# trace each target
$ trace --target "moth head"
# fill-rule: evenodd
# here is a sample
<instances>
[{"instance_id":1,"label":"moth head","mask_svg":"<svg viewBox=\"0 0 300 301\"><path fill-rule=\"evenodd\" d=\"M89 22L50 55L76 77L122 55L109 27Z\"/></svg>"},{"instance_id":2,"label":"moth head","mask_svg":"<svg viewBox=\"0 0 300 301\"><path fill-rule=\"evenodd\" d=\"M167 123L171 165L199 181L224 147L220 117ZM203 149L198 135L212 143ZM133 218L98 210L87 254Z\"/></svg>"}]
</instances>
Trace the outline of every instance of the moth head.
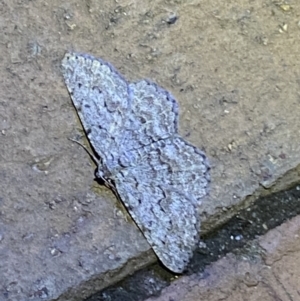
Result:
<instances>
[{"instance_id":1,"label":"moth head","mask_svg":"<svg viewBox=\"0 0 300 301\"><path fill-rule=\"evenodd\" d=\"M96 177L96 178L100 179L104 181L105 177L104 171L103 170L98 167L100 166L98 166L95 173Z\"/></svg>"},{"instance_id":2,"label":"moth head","mask_svg":"<svg viewBox=\"0 0 300 301\"><path fill-rule=\"evenodd\" d=\"M114 190L114 185L112 179L108 176L111 174L107 171L105 172L102 168L102 166L98 166L98 167L95 174L96 178L102 182L102 184L103 184L109 188L113 188Z\"/></svg>"},{"instance_id":3,"label":"moth head","mask_svg":"<svg viewBox=\"0 0 300 301\"><path fill-rule=\"evenodd\" d=\"M111 177L111 173L110 172L106 167L101 164L99 164L98 162L97 167L95 174L96 178L101 180L105 182L108 182Z\"/></svg>"}]
</instances>

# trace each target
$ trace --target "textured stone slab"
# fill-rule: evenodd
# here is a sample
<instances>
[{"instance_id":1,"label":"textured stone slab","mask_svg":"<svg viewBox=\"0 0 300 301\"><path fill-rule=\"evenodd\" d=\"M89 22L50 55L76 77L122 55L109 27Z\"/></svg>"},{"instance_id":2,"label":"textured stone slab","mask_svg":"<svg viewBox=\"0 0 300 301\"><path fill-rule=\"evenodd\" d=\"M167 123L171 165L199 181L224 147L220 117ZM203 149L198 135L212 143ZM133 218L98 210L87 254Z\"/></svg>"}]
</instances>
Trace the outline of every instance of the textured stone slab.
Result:
<instances>
[{"instance_id":1,"label":"textured stone slab","mask_svg":"<svg viewBox=\"0 0 300 301\"><path fill-rule=\"evenodd\" d=\"M37 300L50 300L68 295L78 300L144 264L156 260L149 246L125 211L119 211L118 202L112 193L94 183L92 173L95 167L81 149L67 139L85 136L65 88L60 71L61 60L66 49L92 53L113 63L129 81L134 81L143 78L150 78L171 92L179 102L181 110L179 133L198 148L204 146L212 167L211 171L212 185L209 197L203 198L201 210L202 231L208 231L236 212L236 208L244 205L247 197L272 190L272 185L282 178L281 187L299 179L300 148L299 141L299 32L297 13L300 3L295 0L286 11L277 4L263 5L261 1L210 1L204 2L156 0L135 6L131 1L84 1L72 0L65 2L55 1L2 1L1 12L0 75L0 255L1 259L0 300L27 300L35 291ZM82 261L85 271L79 264L80 254L91 254L98 271L88 268L88 260ZM70 234L79 216L85 216L87 226L79 223L77 229L82 234ZM174 24L168 24L171 11L178 17ZM55 248L59 247L67 253L56 254ZM71 247L62 246L69 238ZM87 204L89 194L95 200ZM88 234L96 236L95 244ZM42 284L48 278L49 285Z\"/></svg>"}]
</instances>

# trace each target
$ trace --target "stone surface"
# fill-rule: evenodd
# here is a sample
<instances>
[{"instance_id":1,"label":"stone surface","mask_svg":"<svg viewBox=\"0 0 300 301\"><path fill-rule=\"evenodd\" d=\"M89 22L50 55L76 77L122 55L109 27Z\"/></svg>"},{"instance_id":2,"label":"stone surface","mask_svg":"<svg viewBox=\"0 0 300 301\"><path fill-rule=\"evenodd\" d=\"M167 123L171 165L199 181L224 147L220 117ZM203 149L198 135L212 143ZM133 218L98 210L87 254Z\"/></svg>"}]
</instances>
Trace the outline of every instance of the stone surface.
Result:
<instances>
[{"instance_id":1,"label":"stone surface","mask_svg":"<svg viewBox=\"0 0 300 301\"><path fill-rule=\"evenodd\" d=\"M163 291L160 297L147 299L149 301L179 300L184 301L208 300L212 301L216 300L243 300L247 301L256 300L270 300L295 301L300 299L299 287L300 283L300 247L300 216L298 216L270 231L257 240L253 242L253 250L255 250L255 254L250 252L246 255L240 256L230 254L214 263L210 266L200 275L193 275L188 277L184 277L173 283Z\"/></svg>"},{"instance_id":2,"label":"stone surface","mask_svg":"<svg viewBox=\"0 0 300 301\"><path fill-rule=\"evenodd\" d=\"M174 1L157 0L141 5L128 0L114 1L15 1L3 0L1 4L0 83L0 224L0 300L23 300L35 295L35 300L67 299L66 295L78 300L140 266L155 260L149 246L124 211L116 209L116 199L111 192L93 182L92 172L95 167L83 151L67 139L84 135L60 73L60 64L66 50L74 50L93 54L113 63L129 81L150 78L171 92L179 102L181 110L179 131L181 135L206 152L212 166L211 175L212 183L209 197L204 198L200 210L203 231L208 231L235 213L238 207L245 206L259 194L273 191L272 185L281 177L280 188L299 180L300 147L298 142L300 123L299 116L299 17L300 3L295 2L286 10L275 2L247 1Z\"/></svg>"}]
</instances>

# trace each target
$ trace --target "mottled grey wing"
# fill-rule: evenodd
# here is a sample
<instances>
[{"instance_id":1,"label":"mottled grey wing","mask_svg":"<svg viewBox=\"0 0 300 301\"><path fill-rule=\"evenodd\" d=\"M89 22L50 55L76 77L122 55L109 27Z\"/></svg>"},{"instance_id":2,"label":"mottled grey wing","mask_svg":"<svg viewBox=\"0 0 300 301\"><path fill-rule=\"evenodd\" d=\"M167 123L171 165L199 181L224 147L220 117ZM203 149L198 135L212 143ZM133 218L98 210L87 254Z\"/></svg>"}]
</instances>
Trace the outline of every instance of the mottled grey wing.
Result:
<instances>
[{"instance_id":1,"label":"mottled grey wing","mask_svg":"<svg viewBox=\"0 0 300 301\"><path fill-rule=\"evenodd\" d=\"M201 198L206 195L209 181L209 166L206 157L203 152L188 143L179 136L156 142L138 150L136 165L125 168L115 175L115 182L118 193L134 220L142 231L159 258L170 270L180 273L184 270L198 241L198 235L200 223L198 212L198 208Z\"/></svg>"},{"instance_id":2,"label":"mottled grey wing","mask_svg":"<svg viewBox=\"0 0 300 301\"><path fill-rule=\"evenodd\" d=\"M178 104L171 94L154 83L146 80L143 80L138 82L129 84L132 98L131 105L131 113L130 117L127 121L124 133L123 134L123 143L126 147L126 150L135 150L150 144L159 140L167 138L177 133L178 127Z\"/></svg>"},{"instance_id":3,"label":"mottled grey wing","mask_svg":"<svg viewBox=\"0 0 300 301\"><path fill-rule=\"evenodd\" d=\"M101 158L103 163L109 167L118 166L118 162L122 149L121 139L122 135L122 131L128 118L130 110L131 94L130 90L126 82L122 77L113 67L99 59L84 55L73 53L67 53L62 62L62 70L66 85L76 108L89 140L98 154Z\"/></svg>"},{"instance_id":4,"label":"mottled grey wing","mask_svg":"<svg viewBox=\"0 0 300 301\"><path fill-rule=\"evenodd\" d=\"M129 84L131 100L130 113L122 129L122 135L119 135L121 148L120 149L120 157L119 162L122 167L132 166L136 164L137 156L136 150L141 149L157 141L171 137L177 134L178 128L178 104L171 94L154 83L146 80L143 80L138 82Z\"/></svg>"},{"instance_id":5,"label":"mottled grey wing","mask_svg":"<svg viewBox=\"0 0 300 301\"><path fill-rule=\"evenodd\" d=\"M65 82L88 137L95 150L101 158L103 164L111 171L120 166L128 166L134 163L135 157L133 151L156 141L168 137L178 132L178 107L174 98L166 91L154 84L144 80L136 83L128 84L114 68L100 59L74 53L67 53L62 62L62 69Z\"/></svg>"}]
</instances>

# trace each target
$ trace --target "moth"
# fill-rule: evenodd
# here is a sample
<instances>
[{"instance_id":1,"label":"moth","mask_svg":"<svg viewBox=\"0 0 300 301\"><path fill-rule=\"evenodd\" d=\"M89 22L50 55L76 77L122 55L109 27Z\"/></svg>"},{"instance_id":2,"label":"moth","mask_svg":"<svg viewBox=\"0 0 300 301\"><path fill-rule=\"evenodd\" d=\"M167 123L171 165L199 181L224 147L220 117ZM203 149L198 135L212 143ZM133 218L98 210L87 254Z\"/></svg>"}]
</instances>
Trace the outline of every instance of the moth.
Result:
<instances>
[{"instance_id":1,"label":"moth","mask_svg":"<svg viewBox=\"0 0 300 301\"><path fill-rule=\"evenodd\" d=\"M202 199L207 193L210 181L209 170L209 165L206 155L199 149L181 137L178 133L178 104L171 94L151 81L145 80L129 83L109 63L91 56L75 53L66 53L62 63L62 71L65 83L91 145L100 158L97 164L96 176L115 189L131 216L146 238L160 260L167 268L176 273L182 273L186 267L199 240L200 220L198 210Z\"/></svg>"}]
</instances>

